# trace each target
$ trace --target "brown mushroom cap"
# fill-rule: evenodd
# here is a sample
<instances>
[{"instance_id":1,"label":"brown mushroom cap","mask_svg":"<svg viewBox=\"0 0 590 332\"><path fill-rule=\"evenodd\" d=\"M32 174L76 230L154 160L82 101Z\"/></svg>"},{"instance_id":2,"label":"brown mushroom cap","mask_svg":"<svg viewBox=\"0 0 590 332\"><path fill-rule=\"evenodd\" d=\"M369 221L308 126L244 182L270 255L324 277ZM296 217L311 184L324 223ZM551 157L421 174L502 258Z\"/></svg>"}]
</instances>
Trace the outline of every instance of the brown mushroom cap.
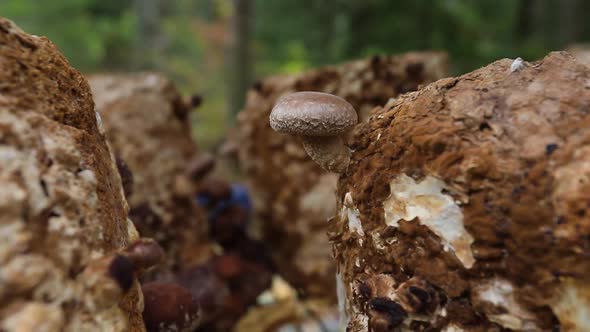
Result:
<instances>
[{"instance_id":1,"label":"brown mushroom cap","mask_svg":"<svg viewBox=\"0 0 590 332\"><path fill-rule=\"evenodd\" d=\"M196 300L189 290L179 285L173 283L157 282L153 282L142 285L142 290L144 297L144 308L143 317L147 332L174 331L191 331L195 329L199 323L200 307Z\"/></svg>"},{"instance_id":2,"label":"brown mushroom cap","mask_svg":"<svg viewBox=\"0 0 590 332\"><path fill-rule=\"evenodd\" d=\"M279 132L305 136L335 136L347 131L356 124L358 120L358 116L352 105L342 98L331 94L316 92L305 91L290 94L283 97L275 104L270 116L270 122L271 126L275 131Z\"/></svg>"},{"instance_id":3,"label":"brown mushroom cap","mask_svg":"<svg viewBox=\"0 0 590 332\"><path fill-rule=\"evenodd\" d=\"M148 238L141 238L128 246L123 253L131 262L136 272L147 269L160 263L165 259L165 253L159 244L152 239Z\"/></svg>"}]
</instances>

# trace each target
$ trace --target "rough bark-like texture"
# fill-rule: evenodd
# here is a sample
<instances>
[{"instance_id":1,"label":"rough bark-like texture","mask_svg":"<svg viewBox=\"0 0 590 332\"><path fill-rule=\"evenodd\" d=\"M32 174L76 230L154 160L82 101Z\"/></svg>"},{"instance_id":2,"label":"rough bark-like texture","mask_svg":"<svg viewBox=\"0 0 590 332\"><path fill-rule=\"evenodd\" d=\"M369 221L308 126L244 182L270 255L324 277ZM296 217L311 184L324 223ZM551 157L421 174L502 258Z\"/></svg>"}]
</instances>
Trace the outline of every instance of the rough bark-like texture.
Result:
<instances>
[{"instance_id":1,"label":"rough bark-like texture","mask_svg":"<svg viewBox=\"0 0 590 332\"><path fill-rule=\"evenodd\" d=\"M187 176L187 171L191 158L197 155L197 148L190 135L190 124L188 119L189 107L182 99L170 80L159 74L153 73L136 73L138 74L94 75L89 78L97 109L102 118L102 124L109 142L120 164L125 163L132 174L131 188L127 188L130 208L130 216L141 235L154 238L164 249L168 256L166 263L167 267L174 270L192 263L195 258L192 253L201 240L205 239L206 222L201 210L194 204L191 180Z\"/></svg>"},{"instance_id":2,"label":"rough bark-like texture","mask_svg":"<svg viewBox=\"0 0 590 332\"><path fill-rule=\"evenodd\" d=\"M307 156L300 142L292 136L276 133L270 128L268 119L273 105L282 95L297 91L317 91L331 93L344 98L354 106L363 120L373 107L384 104L389 99L401 93L417 89L418 85L444 77L447 72L447 56L443 53L410 53L400 56L378 57L311 71L298 75L272 77L256 83L249 92L246 107L239 115L239 124L235 142L239 150L240 165L250 180L258 216L262 223L263 238L272 248L276 261L283 276L298 288L305 290L308 295L334 297L335 291L334 275L335 269L325 231L326 219L334 214L336 205L335 190L337 175L327 174Z\"/></svg>"},{"instance_id":3,"label":"rough bark-like texture","mask_svg":"<svg viewBox=\"0 0 590 332\"><path fill-rule=\"evenodd\" d=\"M356 128L351 146L354 151L348 171L338 185L339 216L331 221L330 232L343 286L340 293L348 315L350 331L389 331L396 325L405 330L488 331L552 331L587 331L590 311L590 259L590 87L590 69L566 53L552 53L541 61L527 64L515 71L510 71L512 60L505 59L460 77L441 80L419 91L405 95L375 110L368 121Z\"/></svg>"},{"instance_id":4,"label":"rough bark-like texture","mask_svg":"<svg viewBox=\"0 0 590 332\"><path fill-rule=\"evenodd\" d=\"M10 21L0 18L0 331L144 331L141 317L142 299L129 264L122 257L123 265L112 264L115 252L125 247L136 233L127 219L127 205L124 198L120 178L104 137L100 132L88 84L78 71L74 70L49 40L24 33Z\"/></svg>"}]
</instances>

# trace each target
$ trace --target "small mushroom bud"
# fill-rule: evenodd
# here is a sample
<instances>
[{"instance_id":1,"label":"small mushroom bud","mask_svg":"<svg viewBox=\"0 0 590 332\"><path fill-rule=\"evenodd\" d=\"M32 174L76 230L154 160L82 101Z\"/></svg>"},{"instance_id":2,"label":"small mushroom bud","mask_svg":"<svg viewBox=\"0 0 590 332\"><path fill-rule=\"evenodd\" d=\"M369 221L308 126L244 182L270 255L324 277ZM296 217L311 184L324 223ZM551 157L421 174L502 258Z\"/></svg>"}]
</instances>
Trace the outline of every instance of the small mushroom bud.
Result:
<instances>
[{"instance_id":1,"label":"small mushroom bud","mask_svg":"<svg viewBox=\"0 0 590 332\"><path fill-rule=\"evenodd\" d=\"M200 308L198 302L188 289L174 283L153 282L142 285L142 290L144 297L144 306L143 317L147 332L183 331L193 331L198 325L200 321Z\"/></svg>"},{"instance_id":2,"label":"small mushroom bud","mask_svg":"<svg viewBox=\"0 0 590 332\"><path fill-rule=\"evenodd\" d=\"M144 270L156 265L163 261L165 255L163 250L158 243L151 239L146 238L142 238L127 247L124 252L125 256L132 262L136 272Z\"/></svg>"},{"instance_id":3,"label":"small mushroom bud","mask_svg":"<svg viewBox=\"0 0 590 332\"><path fill-rule=\"evenodd\" d=\"M352 105L340 97L324 93L307 91L294 93L281 98L274 107L270 116L270 125L277 132L293 134L301 137L303 147L310 157L323 168L328 171L338 173L344 173L349 165L351 150L344 144L342 136L357 124L358 116Z\"/></svg>"},{"instance_id":4,"label":"small mushroom bud","mask_svg":"<svg viewBox=\"0 0 590 332\"><path fill-rule=\"evenodd\" d=\"M369 331L374 332L378 332L395 331L403 322L407 316L407 314L404 310L401 305L387 298L382 297L378 297L370 300L368 304L369 314Z\"/></svg>"},{"instance_id":5,"label":"small mushroom bud","mask_svg":"<svg viewBox=\"0 0 590 332\"><path fill-rule=\"evenodd\" d=\"M91 296L87 297L88 304L98 308L105 308L116 304L121 298L131 287L135 279L133 263L125 256L117 253L114 253L92 261L87 265L82 274L79 275L79 280L86 290Z\"/></svg>"},{"instance_id":6,"label":"small mushroom bud","mask_svg":"<svg viewBox=\"0 0 590 332\"><path fill-rule=\"evenodd\" d=\"M432 285L423 280L414 277L400 285L396 292L402 306L407 312L418 314L431 314L436 310L439 305L439 299L438 294Z\"/></svg>"},{"instance_id":7,"label":"small mushroom bud","mask_svg":"<svg viewBox=\"0 0 590 332\"><path fill-rule=\"evenodd\" d=\"M115 255L111 262L109 266L108 272L109 276L113 278L117 283L122 290L126 292L132 285L134 278L134 273L133 275L134 268L133 263L129 259L122 255Z\"/></svg>"},{"instance_id":8,"label":"small mushroom bud","mask_svg":"<svg viewBox=\"0 0 590 332\"><path fill-rule=\"evenodd\" d=\"M107 278L113 281L121 291L126 292L132 285L134 278L134 267L132 262L127 257L120 254L111 254L95 260L88 264L83 273L86 279L88 285L92 285L100 283L103 279Z\"/></svg>"}]
</instances>

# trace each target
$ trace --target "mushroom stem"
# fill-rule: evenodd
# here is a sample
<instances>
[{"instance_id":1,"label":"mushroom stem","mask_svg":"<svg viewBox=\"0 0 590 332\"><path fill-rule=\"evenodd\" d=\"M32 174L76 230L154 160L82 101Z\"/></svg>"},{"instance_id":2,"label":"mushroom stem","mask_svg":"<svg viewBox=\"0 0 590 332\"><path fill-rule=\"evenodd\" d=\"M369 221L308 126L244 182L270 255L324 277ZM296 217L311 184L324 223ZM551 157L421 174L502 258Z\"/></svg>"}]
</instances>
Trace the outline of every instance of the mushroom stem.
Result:
<instances>
[{"instance_id":1,"label":"mushroom stem","mask_svg":"<svg viewBox=\"0 0 590 332\"><path fill-rule=\"evenodd\" d=\"M330 172L339 173L344 173L348 166L350 159L351 151L344 143L341 136L301 136L304 149L311 158L324 169Z\"/></svg>"}]
</instances>

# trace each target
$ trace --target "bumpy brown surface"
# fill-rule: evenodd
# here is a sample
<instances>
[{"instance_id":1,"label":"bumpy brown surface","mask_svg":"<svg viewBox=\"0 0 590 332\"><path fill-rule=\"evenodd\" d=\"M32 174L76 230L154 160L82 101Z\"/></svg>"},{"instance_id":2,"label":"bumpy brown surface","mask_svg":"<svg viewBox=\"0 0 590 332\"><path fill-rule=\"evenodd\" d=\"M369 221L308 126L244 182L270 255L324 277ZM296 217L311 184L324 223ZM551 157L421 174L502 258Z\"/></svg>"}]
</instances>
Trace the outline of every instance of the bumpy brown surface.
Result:
<instances>
[{"instance_id":1,"label":"bumpy brown surface","mask_svg":"<svg viewBox=\"0 0 590 332\"><path fill-rule=\"evenodd\" d=\"M186 171L190 161L197 153L197 148L190 135L190 124L187 116L190 111L189 106L184 103L172 82L162 75L154 73L139 73L133 74L94 75L89 78L97 109L101 116L106 135L116 157L125 162L132 175L132 187L128 196L131 218L141 235L155 238L168 254L166 262L170 268L174 269L191 263L193 250L205 235L206 225L202 212L195 204L192 198L193 188Z\"/></svg>"},{"instance_id":2,"label":"bumpy brown surface","mask_svg":"<svg viewBox=\"0 0 590 332\"><path fill-rule=\"evenodd\" d=\"M351 145L354 151L348 171L338 186L339 208L346 210L343 201L347 192L352 196L346 204L359 214L362 233L345 213L332 221L330 235L343 280L351 331L364 331L368 325L375 331L386 331L389 326L402 325L409 330L462 329L472 331L526 330L551 331L561 324L562 331L582 331L588 328L575 327L575 313L588 318L589 302L590 238L590 70L566 53L553 53L541 60L511 73L511 60L505 59L460 77L441 80L417 92L405 95L375 111L368 122L357 127ZM440 179L446 184L441 197L452 197L446 204L455 204L462 213L465 229L474 239L473 244L463 249L472 251L476 262L469 268L449 250L444 250L440 239L419 217L408 221L400 220L396 227L386 226L384 203L390 196L390 183L406 174L418 183L429 177ZM435 216L438 208L435 204L431 211ZM425 206L417 198L414 204Z\"/></svg>"},{"instance_id":3,"label":"bumpy brown surface","mask_svg":"<svg viewBox=\"0 0 590 332\"><path fill-rule=\"evenodd\" d=\"M327 174L307 156L298 139L288 135L274 132L269 125L269 116L275 103L282 95L298 91L317 91L331 93L344 98L354 106L362 119L367 117L369 110L404 92L415 90L421 84L444 77L447 72L447 58L445 53L411 53L400 56L378 57L310 71L299 75L271 77L255 84L248 94L247 105L239 115L239 124L235 141L238 147L240 165L250 181L257 213L262 224L264 240L271 246L277 263L285 279L314 296L333 296L335 268L325 233L326 219L335 213L336 201L334 194L337 176L333 174Z\"/></svg>"},{"instance_id":4,"label":"bumpy brown surface","mask_svg":"<svg viewBox=\"0 0 590 332\"><path fill-rule=\"evenodd\" d=\"M129 268L117 279L104 264L112 254L129 243L126 203L122 193L121 181L104 138L99 131L93 103L87 82L78 72L69 66L66 60L49 40L24 33L10 21L0 18L0 331L141 331L144 327L141 319L142 299ZM130 289L123 298L122 288Z\"/></svg>"}]
</instances>

